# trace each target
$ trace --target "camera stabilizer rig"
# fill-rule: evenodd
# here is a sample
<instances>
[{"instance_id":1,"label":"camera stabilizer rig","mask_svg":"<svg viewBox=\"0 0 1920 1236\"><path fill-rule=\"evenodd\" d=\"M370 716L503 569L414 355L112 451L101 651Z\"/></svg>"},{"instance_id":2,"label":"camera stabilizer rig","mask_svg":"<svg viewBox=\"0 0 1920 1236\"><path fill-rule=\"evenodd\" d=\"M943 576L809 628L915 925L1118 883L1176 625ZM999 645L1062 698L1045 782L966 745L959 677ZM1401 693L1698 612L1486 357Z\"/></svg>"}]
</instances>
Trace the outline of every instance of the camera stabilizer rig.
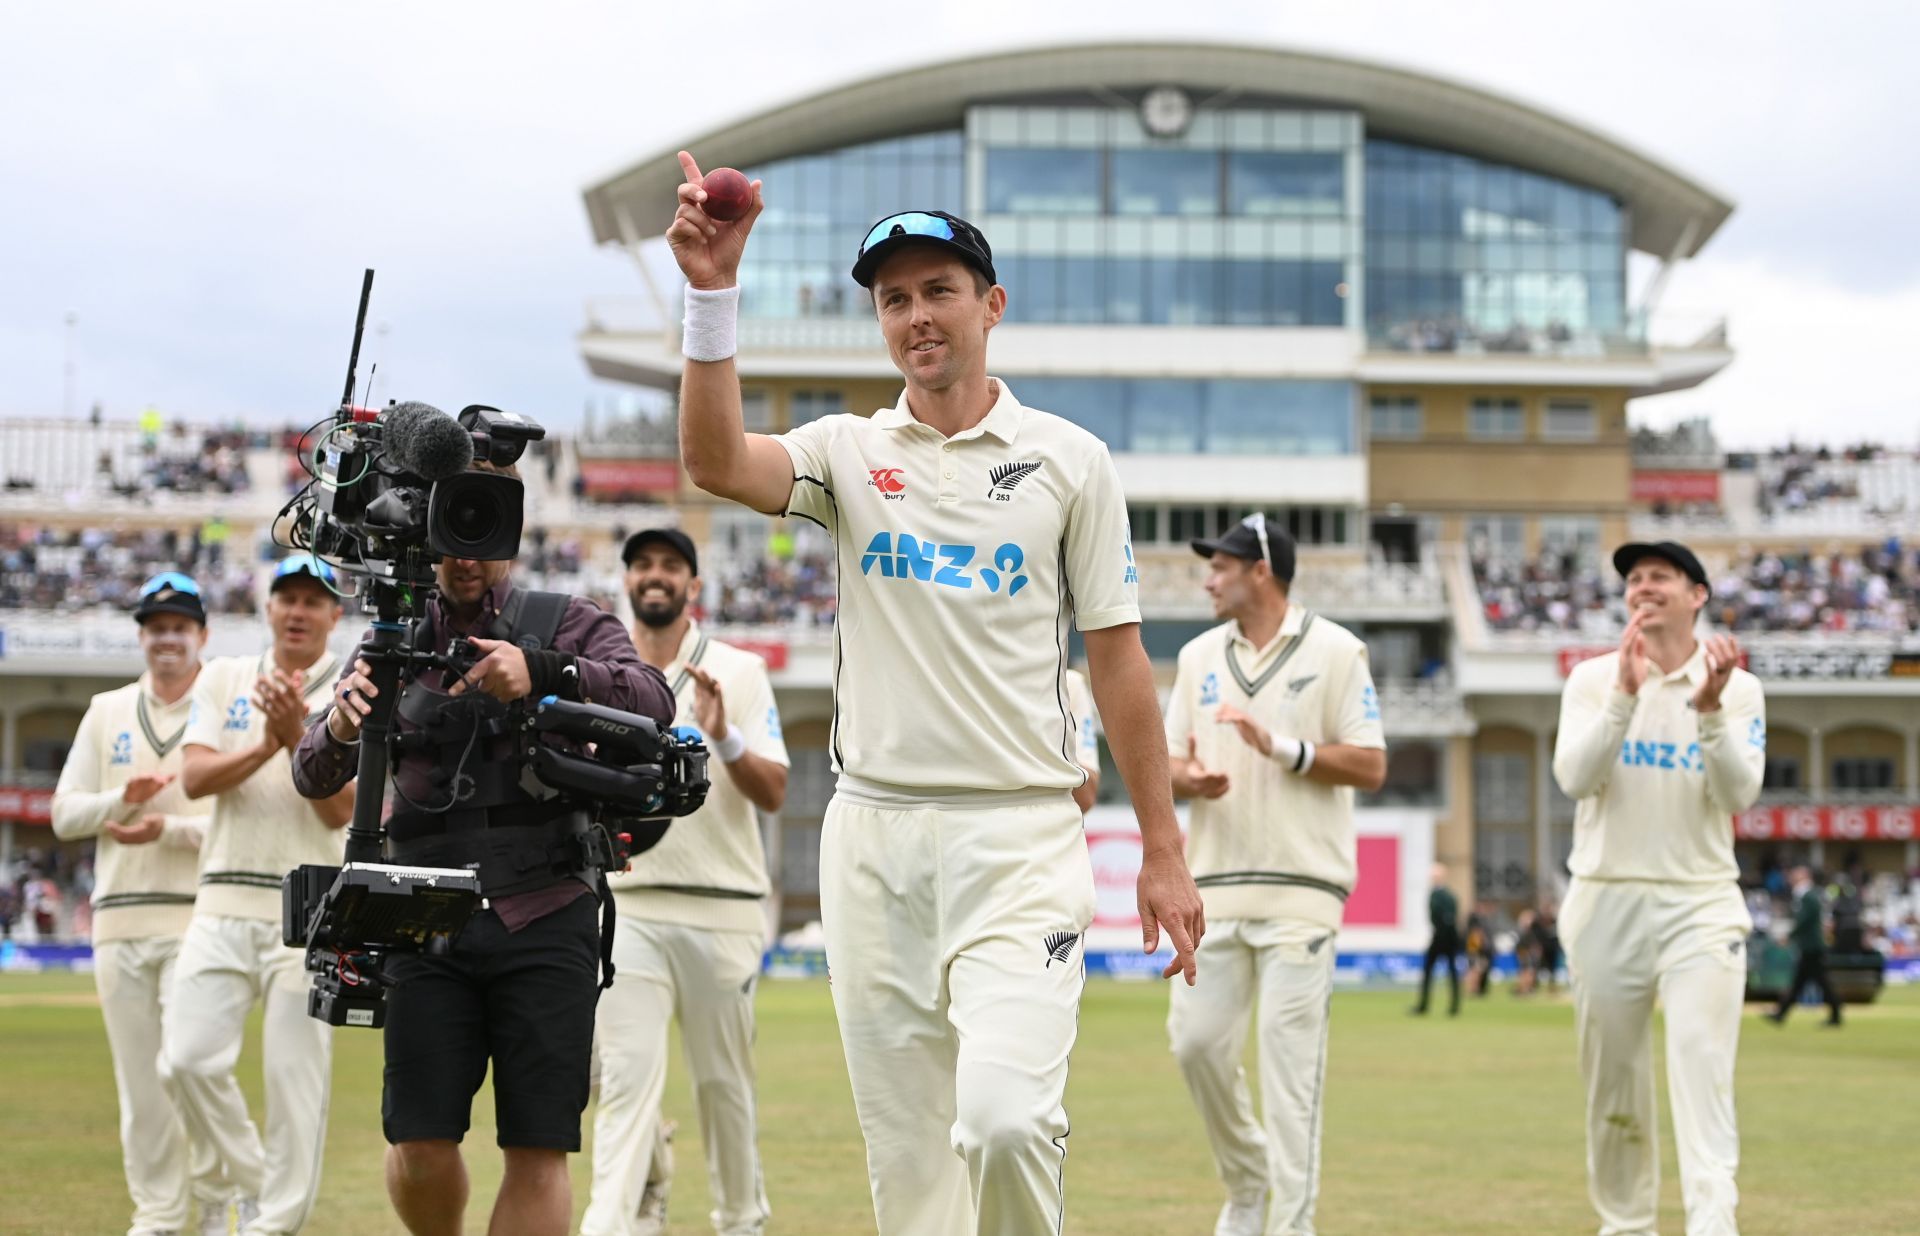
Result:
<instances>
[{"instance_id":1,"label":"camera stabilizer rig","mask_svg":"<svg viewBox=\"0 0 1920 1236\"><path fill-rule=\"evenodd\" d=\"M432 668L463 675L482 658L472 644L456 639L445 653L415 648L414 633L435 590L433 566L444 555L484 560L509 559L517 555L523 509L521 484L510 476L467 470L475 457L508 466L545 430L528 418L475 405L456 421L422 404L403 404L378 414L352 406L355 376L373 277L365 274L342 403L321 441L322 468L282 514L292 514L288 545L318 553L340 571L366 581L358 595L374 615L370 637L356 650L376 690L361 726L356 800L341 866L304 865L283 878L283 941L307 949L307 969L315 975L308 1014L334 1025L380 1026L385 1022L385 957L397 952L445 953L481 902L481 882L473 869L398 866L383 862L382 804L397 737L394 713L402 682ZM548 697L509 706L514 756L554 801L577 810L569 842L579 869L617 870L663 837L670 820L698 809L708 792L707 752L695 730L665 730L640 715Z\"/></svg>"}]
</instances>

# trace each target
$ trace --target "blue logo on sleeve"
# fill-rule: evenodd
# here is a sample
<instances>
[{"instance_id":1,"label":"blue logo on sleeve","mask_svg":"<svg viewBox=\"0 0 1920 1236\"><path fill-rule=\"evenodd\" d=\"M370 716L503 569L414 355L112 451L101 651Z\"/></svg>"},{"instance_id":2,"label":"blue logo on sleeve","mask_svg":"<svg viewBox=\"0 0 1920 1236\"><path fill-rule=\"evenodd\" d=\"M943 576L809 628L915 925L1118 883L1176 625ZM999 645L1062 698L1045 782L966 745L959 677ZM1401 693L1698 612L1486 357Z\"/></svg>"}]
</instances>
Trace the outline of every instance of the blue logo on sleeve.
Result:
<instances>
[{"instance_id":1,"label":"blue logo on sleeve","mask_svg":"<svg viewBox=\"0 0 1920 1236\"><path fill-rule=\"evenodd\" d=\"M1377 693L1374 686L1370 684L1364 687L1361 699L1363 711L1363 720L1377 722L1381 720L1381 714L1378 701Z\"/></svg>"},{"instance_id":2,"label":"blue logo on sleeve","mask_svg":"<svg viewBox=\"0 0 1920 1236\"><path fill-rule=\"evenodd\" d=\"M132 762L132 744L130 731L123 731L115 738L110 759L110 766L129 766Z\"/></svg>"},{"instance_id":3,"label":"blue logo on sleeve","mask_svg":"<svg viewBox=\"0 0 1920 1236\"><path fill-rule=\"evenodd\" d=\"M766 717L766 728L769 737L775 739L783 739L783 731L776 705L769 705Z\"/></svg>"},{"instance_id":4,"label":"blue logo on sleeve","mask_svg":"<svg viewBox=\"0 0 1920 1236\"><path fill-rule=\"evenodd\" d=\"M1126 563L1123 580L1124 584L1138 584L1139 578L1133 551L1130 541L1124 544L1125 559Z\"/></svg>"},{"instance_id":5,"label":"blue logo on sleeve","mask_svg":"<svg viewBox=\"0 0 1920 1236\"><path fill-rule=\"evenodd\" d=\"M244 731L249 728L251 717L250 701L244 696L234 700L228 710L223 729L227 731Z\"/></svg>"},{"instance_id":6,"label":"blue logo on sleeve","mask_svg":"<svg viewBox=\"0 0 1920 1236\"><path fill-rule=\"evenodd\" d=\"M1764 718L1756 717L1751 722L1748 730L1747 741L1749 746L1765 751L1766 746L1767 733Z\"/></svg>"},{"instance_id":7,"label":"blue logo on sleeve","mask_svg":"<svg viewBox=\"0 0 1920 1236\"><path fill-rule=\"evenodd\" d=\"M1220 701L1219 677L1216 673L1210 672L1201 680L1200 693L1200 702L1202 706L1211 706L1218 705Z\"/></svg>"}]
</instances>

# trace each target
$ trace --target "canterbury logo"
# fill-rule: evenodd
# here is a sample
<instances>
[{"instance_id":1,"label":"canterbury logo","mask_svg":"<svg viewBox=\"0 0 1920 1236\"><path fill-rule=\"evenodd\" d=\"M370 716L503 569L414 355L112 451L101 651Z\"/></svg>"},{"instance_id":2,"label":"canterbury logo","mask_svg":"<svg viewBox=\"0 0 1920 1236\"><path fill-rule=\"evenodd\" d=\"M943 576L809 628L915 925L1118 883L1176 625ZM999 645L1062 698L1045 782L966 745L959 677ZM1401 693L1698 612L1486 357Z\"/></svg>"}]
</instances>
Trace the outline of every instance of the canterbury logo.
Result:
<instances>
[{"instance_id":1,"label":"canterbury logo","mask_svg":"<svg viewBox=\"0 0 1920 1236\"><path fill-rule=\"evenodd\" d=\"M884 494L899 494L905 491L905 483L901 478L904 468L893 468L870 469L870 484Z\"/></svg>"},{"instance_id":2,"label":"canterbury logo","mask_svg":"<svg viewBox=\"0 0 1920 1236\"><path fill-rule=\"evenodd\" d=\"M1041 462L1019 462L998 465L990 469L989 473L991 482L989 497L1001 494L1010 496L1012 491L1024 479L1041 468Z\"/></svg>"},{"instance_id":3,"label":"canterbury logo","mask_svg":"<svg viewBox=\"0 0 1920 1236\"><path fill-rule=\"evenodd\" d=\"M1046 964L1048 969L1055 960L1065 964L1070 956L1079 937L1077 933L1057 932L1045 936L1043 943L1050 956Z\"/></svg>"}]
</instances>

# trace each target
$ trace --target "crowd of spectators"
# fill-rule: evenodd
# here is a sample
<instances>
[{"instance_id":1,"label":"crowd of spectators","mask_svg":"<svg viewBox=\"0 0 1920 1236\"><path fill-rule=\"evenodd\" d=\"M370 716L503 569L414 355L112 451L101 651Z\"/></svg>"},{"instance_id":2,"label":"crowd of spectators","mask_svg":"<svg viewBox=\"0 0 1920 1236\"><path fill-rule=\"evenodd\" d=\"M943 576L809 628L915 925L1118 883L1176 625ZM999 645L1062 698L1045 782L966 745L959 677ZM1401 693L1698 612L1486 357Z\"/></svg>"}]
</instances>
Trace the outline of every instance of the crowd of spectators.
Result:
<instances>
[{"instance_id":1,"label":"crowd of spectators","mask_svg":"<svg viewBox=\"0 0 1920 1236\"><path fill-rule=\"evenodd\" d=\"M1718 624L1734 631L1834 632L1869 631L1903 635L1920 631L1920 555L1894 537L1881 545L1849 553L1750 553L1737 558L1724 573L1716 574L1711 612Z\"/></svg>"},{"instance_id":2,"label":"crowd of spectators","mask_svg":"<svg viewBox=\"0 0 1920 1236\"><path fill-rule=\"evenodd\" d=\"M229 552L230 527L218 516L193 529L57 529L25 523L0 523L0 609L25 609L65 614L103 607L125 611L134 605L141 583L164 570L185 570L200 583L208 612L245 615L257 613L255 568L246 552Z\"/></svg>"},{"instance_id":3,"label":"crowd of spectators","mask_svg":"<svg viewBox=\"0 0 1920 1236\"><path fill-rule=\"evenodd\" d=\"M708 620L718 625L828 627L833 624L838 604L833 559L829 554L799 553L785 557L776 556L730 561L709 577L703 602Z\"/></svg>"},{"instance_id":4,"label":"crowd of spectators","mask_svg":"<svg viewBox=\"0 0 1920 1236\"><path fill-rule=\"evenodd\" d=\"M1849 851L1836 871L1817 872L1835 953L1878 952L1890 960L1920 957L1920 870L1867 872L1858 851ZM1777 853L1762 858L1757 871L1749 871L1745 880L1748 907L1758 933L1779 936L1793 919L1793 896L1787 876L1792 863Z\"/></svg>"},{"instance_id":5,"label":"crowd of spectators","mask_svg":"<svg viewBox=\"0 0 1920 1236\"><path fill-rule=\"evenodd\" d=\"M158 491L186 494L239 494L252 487L246 460L251 434L243 427L193 429L181 421L164 430L157 414L141 420L142 438L132 473L126 472L109 450L101 452L97 470L114 492L128 498L140 498Z\"/></svg>"},{"instance_id":6,"label":"crowd of spectators","mask_svg":"<svg viewBox=\"0 0 1920 1236\"><path fill-rule=\"evenodd\" d=\"M49 850L29 849L18 855L0 877L0 939L25 943L89 937L91 928L90 898L95 884L91 848L81 851L55 847Z\"/></svg>"},{"instance_id":7,"label":"crowd of spectators","mask_svg":"<svg viewBox=\"0 0 1920 1236\"><path fill-rule=\"evenodd\" d=\"M1717 626L1736 632L1879 632L1897 636L1920 632L1920 554L1897 538L1852 552L1744 552L1714 573L1708 616ZM1495 631L1562 631L1609 639L1618 633L1626 618L1618 579L1572 554L1549 551L1529 560L1503 560L1476 547L1470 558L1486 622Z\"/></svg>"},{"instance_id":8,"label":"crowd of spectators","mask_svg":"<svg viewBox=\"0 0 1920 1236\"><path fill-rule=\"evenodd\" d=\"M1472 568L1486 621L1494 631L1576 631L1602 639L1617 633L1626 618L1617 580L1607 579L1594 565L1583 563L1577 555L1548 549L1532 559L1510 560L1491 555L1479 545L1471 550Z\"/></svg>"}]
</instances>

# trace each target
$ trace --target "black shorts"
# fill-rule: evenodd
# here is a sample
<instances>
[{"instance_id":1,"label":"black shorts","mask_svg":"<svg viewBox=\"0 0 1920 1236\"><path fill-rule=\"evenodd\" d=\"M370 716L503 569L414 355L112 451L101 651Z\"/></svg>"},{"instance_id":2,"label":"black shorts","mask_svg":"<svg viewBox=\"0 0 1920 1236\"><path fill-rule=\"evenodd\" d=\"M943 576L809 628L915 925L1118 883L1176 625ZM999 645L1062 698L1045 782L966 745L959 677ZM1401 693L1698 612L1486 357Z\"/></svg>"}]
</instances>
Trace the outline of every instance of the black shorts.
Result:
<instances>
[{"instance_id":1,"label":"black shorts","mask_svg":"<svg viewBox=\"0 0 1920 1236\"><path fill-rule=\"evenodd\" d=\"M580 1123L589 1095L591 1049L600 978L600 929L598 900L587 894L516 932L508 932L492 910L477 911L448 957L406 955L390 960L387 971L394 980L384 1032L383 1131L389 1143L420 1140L462 1140L469 1127L472 1101L492 1061L499 1146L579 1151Z\"/></svg>"}]
</instances>

